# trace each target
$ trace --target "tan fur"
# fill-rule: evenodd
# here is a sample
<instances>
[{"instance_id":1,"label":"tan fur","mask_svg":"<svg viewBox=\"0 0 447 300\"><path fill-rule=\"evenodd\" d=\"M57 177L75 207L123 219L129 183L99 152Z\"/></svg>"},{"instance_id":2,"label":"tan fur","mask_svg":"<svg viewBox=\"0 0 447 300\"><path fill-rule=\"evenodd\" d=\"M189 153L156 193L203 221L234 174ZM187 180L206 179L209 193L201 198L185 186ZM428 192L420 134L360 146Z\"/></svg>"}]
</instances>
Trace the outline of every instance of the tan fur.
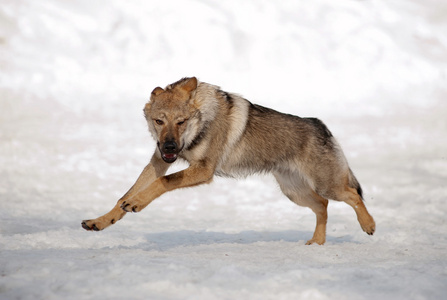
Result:
<instances>
[{"instance_id":1,"label":"tan fur","mask_svg":"<svg viewBox=\"0 0 447 300\"><path fill-rule=\"evenodd\" d=\"M153 90L150 100L145 106L144 111L150 133L157 142L157 147L150 163L146 166L134 185L118 202L109 213L96 219L83 221L82 226L88 230L102 230L120 219L128 212L139 212L159 196L174 189L193 186L211 182L214 175L237 177L258 173L273 173L282 191L290 200L299 205L309 207L316 215L317 221L313 238L306 243L324 244L326 237L327 209L328 199L343 201L353 207L363 230L369 234L373 234L375 230L374 220L368 212L363 202L359 183L350 169L341 148L326 126L318 119L288 115L251 103L240 96L222 91L216 86L201 82L194 77L179 80L163 89L158 87ZM167 169L178 157L190 163L188 168L179 172L165 176Z\"/></svg>"}]
</instances>

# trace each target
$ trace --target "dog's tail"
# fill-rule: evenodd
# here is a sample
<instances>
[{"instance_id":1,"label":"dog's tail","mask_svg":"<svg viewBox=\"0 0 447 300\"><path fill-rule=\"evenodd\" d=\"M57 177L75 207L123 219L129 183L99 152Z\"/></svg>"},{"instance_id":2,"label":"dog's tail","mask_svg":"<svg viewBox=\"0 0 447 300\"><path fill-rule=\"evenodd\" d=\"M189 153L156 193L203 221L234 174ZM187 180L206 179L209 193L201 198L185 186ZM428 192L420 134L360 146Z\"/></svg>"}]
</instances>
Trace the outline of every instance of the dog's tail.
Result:
<instances>
[{"instance_id":1,"label":"dog's tail","mask_svg":"<svg viewBox=\"0 0 447 300\"><path fill-rule=\"evenodd\" d=\"M363 191L360 184L350 168L349 169L349 187L356 189L358 193L362 200L364 200L363 195Z\"/></svg>"}]
</instances>

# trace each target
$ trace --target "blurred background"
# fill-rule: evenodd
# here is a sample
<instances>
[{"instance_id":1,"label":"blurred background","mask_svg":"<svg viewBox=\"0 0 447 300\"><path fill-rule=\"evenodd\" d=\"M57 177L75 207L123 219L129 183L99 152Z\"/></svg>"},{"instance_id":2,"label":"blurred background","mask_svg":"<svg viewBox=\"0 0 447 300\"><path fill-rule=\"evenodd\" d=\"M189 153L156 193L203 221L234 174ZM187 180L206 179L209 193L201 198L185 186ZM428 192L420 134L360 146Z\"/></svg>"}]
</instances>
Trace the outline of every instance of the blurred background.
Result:
<instances>
[{"instance_id":1,"label":"blurred background","mask_svg":"<svg viewBox=\"0 0 447 300\"><path fill-rule=\"evenodd\" d=\"M344 113L350 115L361 113L371 116L382 116L399 107L423 109L434 106L445 97L446 75L446 4L442 0L376 1L340 0L335 4L326 0L317 0L310 4L305 1L285 1L275 4L268 1L227 1L223 3L216 1L107 1L13 1L1 0L1 88L8 90L19 90L41 100L51 98L57 103L79 114L86 98L96 98L95 103L105 101L136 101L141 97L146 98L153 86L167 84L183 76L196 76L203 80L240 93L253 101L274 103L278 108L323 114Z\"/></svg>"}]
</instances>

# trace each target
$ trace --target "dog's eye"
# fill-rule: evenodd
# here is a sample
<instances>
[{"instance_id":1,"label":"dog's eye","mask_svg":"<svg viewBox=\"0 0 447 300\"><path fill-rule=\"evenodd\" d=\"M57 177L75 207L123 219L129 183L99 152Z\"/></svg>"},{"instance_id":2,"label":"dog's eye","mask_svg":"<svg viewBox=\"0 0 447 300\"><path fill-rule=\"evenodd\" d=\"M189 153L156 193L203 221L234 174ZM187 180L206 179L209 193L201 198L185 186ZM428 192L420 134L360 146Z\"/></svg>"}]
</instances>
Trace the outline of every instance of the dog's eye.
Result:
<instances>
[{"instance_id":1,"label":"dog's eye","mask_svg":"<svg viewBox=\"0 0 447 300\"><path fill-rule=\"evenodd\" d=\"M176 124L179 125L179 126L185 123L185 120L181 121Z\"/></svg>"},{"instance_id":2,"label":"dog's eye","mask_svg":"<svg viewBox=\"0 0 447 300\"><path fill-rule=\"evenodd\" d=\"M161 120L157 119L155 121L157 125L162 125L165 123Z\"/></svg>"}]
</instances>

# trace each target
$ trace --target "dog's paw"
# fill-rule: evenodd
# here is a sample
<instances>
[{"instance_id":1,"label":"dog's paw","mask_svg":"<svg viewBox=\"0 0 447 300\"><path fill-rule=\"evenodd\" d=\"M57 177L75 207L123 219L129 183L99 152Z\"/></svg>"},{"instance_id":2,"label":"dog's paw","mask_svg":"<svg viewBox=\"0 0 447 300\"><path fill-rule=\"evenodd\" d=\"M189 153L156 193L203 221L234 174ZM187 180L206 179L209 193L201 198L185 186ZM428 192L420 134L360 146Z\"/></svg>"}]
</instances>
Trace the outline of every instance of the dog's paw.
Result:
<instances>
[{"instance_id":1,"label":"dog's paw","mask_svg":"<svg viewBox=\"0 0 447 300\"><path fill-rule=\"evenodd\" d=\"M373 235L376 229L376 225L375 222L371 216L368 217L370 218L368 218L362 222L360 222L361 227L363 231L367 233L369 235Z\"/></svg>"},{"instance_id":2,"label":"dog's paw","mask_svg":"<svg viewBox=\"0 0 447 300\"><path fill-rule=\"evenodd\" d=\"M100 231L115 223L115 219L110 220L106 220L103 218L97 218L99 219L89 220L83 220L81 224L84 229L90 231Z\"/></svg>"},{"instance_id":3,"label":"dog's paw","mask_svg":"<svg viewBox=\"0 0 447 300\"><path fill-rule=\"evenodd\" d=\"M362 225L362 227L363 231L367 233L369 235L373 235L376 229L375 228L375 222L370 223L365 225Z\"/></svg>"},{"instance_id":4,"label":"dog's paw","mask_svg":"<svg viewBox=\"0 0 447 300\"><path fill-rule=\"evenodd\" d=\"M121 205L121 209L127 212L133 212L135 213L141 211L142 207L137 203L127 200L128 201L124 201Z\"/></svg>"},{"instance_id":5,"label":"dog's paw","mask_svg":"<svg viewBox=\"0 0 447 300\"><path fill-rule=\"evenodd\" d=\"M103 229L99 223L97 225L95 221L96 220L83 220L81 224L84 229L90 231L99 231Z\"/></svg>"},{"instance_id":6,"label":"dog's paw","mask_svg":"<svg viewBox=\"0 0 447 300\"><path fill-rule=\"evenodd\" d=\"M325 242L325 238L313 238L305 243L307 244L305 245L310 245L314 244L323 245Z\"/></svg>"}]
</instances>

